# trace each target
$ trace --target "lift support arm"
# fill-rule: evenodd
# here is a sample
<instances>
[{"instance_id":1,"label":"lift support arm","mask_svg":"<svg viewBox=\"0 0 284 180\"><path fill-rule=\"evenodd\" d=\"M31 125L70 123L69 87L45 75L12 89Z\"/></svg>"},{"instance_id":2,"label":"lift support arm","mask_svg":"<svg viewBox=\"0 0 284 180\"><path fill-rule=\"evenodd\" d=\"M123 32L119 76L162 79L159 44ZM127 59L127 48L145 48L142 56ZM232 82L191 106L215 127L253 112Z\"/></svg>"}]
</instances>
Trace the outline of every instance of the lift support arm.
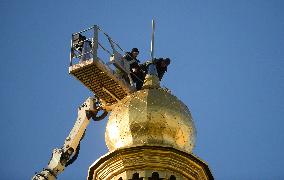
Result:
<instances>
[{"instance_id":1,"label":"lift support arm","mask_svg":"<svg viewBox=\"0 0 284 180\"><path fill-rule=\"evenodd\" d=\"M33 176L32 180L57 180L57 175L64 171L64 168L70 164L75 160L71 157L78 156L80 146L80 142L84 135L86 129L89 123L91 118L92 118L96 121L102 120L108 114L106 110L101 116L97 117L98 112L103 109L98 105L97 100L91 97L89 97L78 109L78 116L74 126L66 139L64 144L62 148L57 148L53 150L52 156L49 162L47 167L40 172Z\"/></svg>"}]
</instances>

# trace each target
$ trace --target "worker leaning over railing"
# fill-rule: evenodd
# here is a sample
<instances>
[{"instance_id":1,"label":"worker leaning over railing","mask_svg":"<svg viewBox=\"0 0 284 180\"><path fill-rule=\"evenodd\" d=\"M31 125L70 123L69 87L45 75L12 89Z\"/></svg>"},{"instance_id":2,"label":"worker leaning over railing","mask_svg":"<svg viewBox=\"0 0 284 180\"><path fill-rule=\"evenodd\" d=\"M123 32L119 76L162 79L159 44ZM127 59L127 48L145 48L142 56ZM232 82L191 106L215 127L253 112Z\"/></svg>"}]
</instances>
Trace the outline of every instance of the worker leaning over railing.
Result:
<instances>
[{"instance_id":1,"label":"worker leaning over railing","mask_svg":"<svg viewBox=\"0 0 284 180\"><path fill-rule=\"evenodd\" d=\"M164 74L167 70L167 66L171 63L169 58L154 58L150 61L141 64L137 58L139 54L138 48L133 48L130 52L126 52L122 59L118 58L113 59L119 59L123 61L127 61L129 65L127 66L120 65L119 67L116 66L117 69L115 70L117 74L131 84L134 83L136 87L136 90L141 90L144 82L145 77L147 73L149 63L152 63L156 65L159 80L161 80ZM72 47L73 51L71 51L72 57L76 57L79 58L79 63L91 59L93 59L93 55L92 48L93 45L90 39L88 39L80 33L72 34ZM114 52L113 54L105 48L99 43L98 44L103 50L107 51L110 55L115 57L115 54L114 44L120 48L124 52L117 43L116 43L107 35L112 48ZM126 71L122 69L126 67ZM78 55L75 54L76 51Z\"/></svg>"},{"instance_id":2,"label":"worker leaning over railing","mask_svg":"<svg viewBox=\"0 0 284 180\"><path fill-rule=\"evenodd\" d=\"M170 59L168 58L160 58L156 59L156 57L153 61L154 64L156 64L157 71L160 82L165 72L167 72L167 68L170 63Z\"/></svg>"},{"instance_id":3,"label":"worker leaning over railing","mask_svg":"<svg viewBox=\"0 0 284 180\"><path fill-rule=\"evenodd\" d=\"M136 89L139 90L142 88L145 76L145 72L142 70L140 64L139 66L140 61L137 58L139 54L139 52L138 48L134 48L130 51L132 52L126 52L125 56L124 57L130 64L131 77L133 81L136 85Z\"/></svg>"},{"instance_id":4,"label":"worker leaning over railing","mask_svg":"<svg viewBox=\"0 0 284 180\"><path fill-rule=\"evenodd\" d=\"M147 73L149 63L152 63L156 65L157 71L157 72L160 82L165 72L167 72L167 68L170 63L170 59L168 58L154 58L153 61L149 61L142 64L140 64L140 62L137 58L139 54L139 50L137 48L133 48L131 52L127 52L125 56L124 57L129 63L130 61L130 66L131 76L133 80L136 84L136 89L139 90L142 88L145 77L145 76Z\"/></svg>"}]
</instances>

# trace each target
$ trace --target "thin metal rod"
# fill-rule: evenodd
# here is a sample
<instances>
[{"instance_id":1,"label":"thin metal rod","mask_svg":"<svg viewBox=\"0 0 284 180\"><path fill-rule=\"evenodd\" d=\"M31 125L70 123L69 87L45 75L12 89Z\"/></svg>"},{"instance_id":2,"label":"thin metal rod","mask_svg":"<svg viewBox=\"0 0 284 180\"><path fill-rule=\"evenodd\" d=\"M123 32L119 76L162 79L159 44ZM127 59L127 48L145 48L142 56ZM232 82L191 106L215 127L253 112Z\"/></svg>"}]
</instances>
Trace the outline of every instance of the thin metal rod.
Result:
<instances>
[{"instance_id":1,"label":"thin metal rod","mask_svg":"<svg viewBox=\"0 0 284 180\"><path fill-rule=\"evenodd\" d=\"M99 27L96 25L94 25L93 28L94 28L93 37L93 43L92 41L93 48L92 46L93 54L93 58L95 61L98 57L98 45L99 39L98 34L99 36L98 30L99 32Z\"/></svg>"},{"instance_id":2,"label":"thin metal rod","mask_svg":"<svg viewBox=\"0 0 284 180\"><path fill-rule=\"evenodd\" d=\"M153 18L152 23L152 29L151 44L151 59L154 60L154 40L155 26L155 22Z\"/></svg>"},{"instance_id":3,"label":"thin metal rod","mask_svg":"<svg viewBox=\"0 0 284 180\"><path fill-rule=\"evenodd\" d=\"M73 34L71 40L70 44L71 48L70 46L70 59L69 66L72 66L73 64L73 56L74 52L73 47Z\"/></svg>"}]
</instances>

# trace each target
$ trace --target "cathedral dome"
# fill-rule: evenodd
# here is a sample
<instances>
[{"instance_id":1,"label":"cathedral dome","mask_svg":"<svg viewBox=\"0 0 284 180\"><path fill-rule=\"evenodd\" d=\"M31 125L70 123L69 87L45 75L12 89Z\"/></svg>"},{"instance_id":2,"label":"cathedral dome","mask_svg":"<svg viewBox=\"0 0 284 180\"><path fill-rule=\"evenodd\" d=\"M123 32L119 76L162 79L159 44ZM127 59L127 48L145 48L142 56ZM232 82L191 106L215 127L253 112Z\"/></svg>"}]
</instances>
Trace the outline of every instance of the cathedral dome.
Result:
<instances>
[{"instance_id":1,"label":"cathedral dome","mask_svg":"<svg viewBox=\"0 0 284 180\"><path fill-rule=\"evenodd\" d=\"M127 96L119 102L116 105L110 114L106 129L105 136L106 143L110 151L113 151L120 148L138 146L146 145L151 146L159 146L172 147L187 152L191 153L192 150L195 144L195 138L196 132L190 112L186 105L175 96L170 93L166 90L159 87L149 86L148 87L144 85L144 89Z\"/></svg>"}]
</instances>

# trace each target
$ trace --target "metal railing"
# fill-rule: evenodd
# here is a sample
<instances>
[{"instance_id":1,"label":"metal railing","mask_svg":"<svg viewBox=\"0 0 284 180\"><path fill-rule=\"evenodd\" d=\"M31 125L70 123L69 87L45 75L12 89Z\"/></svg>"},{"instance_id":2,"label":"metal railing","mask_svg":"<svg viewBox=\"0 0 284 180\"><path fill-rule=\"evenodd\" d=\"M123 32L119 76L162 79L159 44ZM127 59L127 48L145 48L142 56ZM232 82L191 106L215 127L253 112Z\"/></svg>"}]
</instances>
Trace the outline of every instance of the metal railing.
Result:
<instances>
[{"instance_id":1,"label":"metal railing","mask_svg":"<svg viewBox=\"0 0 284 180\"><path fill-rule=\"evenodd\" d=\"M81 31L72 34L71 42L70 61L70 66L71 66L76 63L75 60L77 59L79 63L79 61L83 61L82 57L89 54L94 60L98 58L98 48L100 48L104 51L111 57L120 52L125 53L125 52L118 43L117 43L106 33L99 27L99 26L95 25L91 27ZM106 37L108 41L111 48L111 50L105 47L102 43L98 41L98 37L100 32ZM87 44L85 43L90 43L89 51L84 51L84 44ZM82 34L86 33L90 33L91 31L91 37L87 37ZM76 36L79 39L75 39Z\"/></svg>"},{"instance_id":2,"label":"metal railing","mask_svg":"<svg viewBox=\"0 0 284 180\"><path fill-rule=\"evenodd\" d=\"M125 52L120 45L116 42L105 32L99 27L99 26L95 25L91 27L76 33L72 34L71 42L70 59L69 65L72 66L81 62L92 59L93 60L101 59L98 56L98 50L100 49L107 53L109 57L110 61L106 62L103 61L106 66L107 66L115 72L121 72L127 76L121 76L126 79L126 81L130 83L131 86L134 86L133 79L132 81L131 75L139 79L135 74L131 72L130 67L130 62L127 61L122 54L126 54L126 50ZM102 34L105 39L104 40L108 42L109 49L104 46L102 42L99 42L99 34ZM111 68L111 65L114 65L114 68ZM86 35L89 34L89 36Z\"/></svg>"}]
</instances>

